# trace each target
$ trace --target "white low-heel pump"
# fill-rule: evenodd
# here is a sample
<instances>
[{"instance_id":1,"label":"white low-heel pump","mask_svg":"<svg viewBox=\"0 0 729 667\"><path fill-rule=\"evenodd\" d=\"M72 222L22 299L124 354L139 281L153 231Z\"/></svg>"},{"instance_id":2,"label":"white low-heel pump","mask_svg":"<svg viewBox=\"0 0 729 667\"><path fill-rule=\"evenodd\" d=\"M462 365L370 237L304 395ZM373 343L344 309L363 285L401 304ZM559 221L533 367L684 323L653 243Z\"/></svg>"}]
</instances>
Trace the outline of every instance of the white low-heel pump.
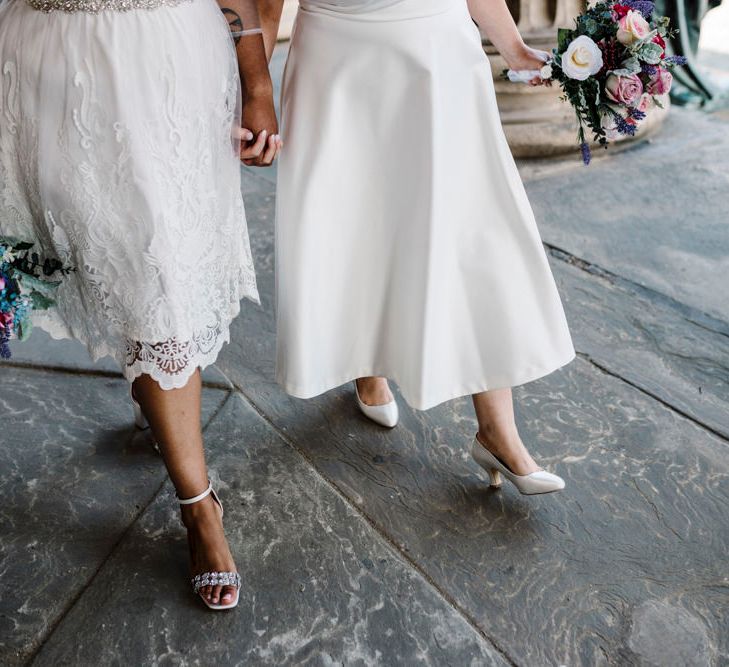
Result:
<instances>
[{"instance_id":1,"label":"white low-heel pump","mask_svg":"<svg viewBox=\"0 0 729 667\"><path fill-rule=\"evenodd\" d=\"M397 424L399 420L399 411L397 403L394 399L386 404L373 406L365 404L361 399L359 394L356 379L354 382L355 393L358 406L362 413L369 419L382 426L389 428L394 428Z\"/></svg>"},{"instance_id":2,"label":"white low-heel pump","mask_svg":"<svg viewBox=\"0 0 729 667\"><path fill-rule=\"evenodd\" d=\"M205 604L210 610L227 610L232 609L238 605L241 585L241 578L239 573L235 572L222 572L213 571L206 572L193 576L191 580L193 591ZM225 605L209 603L198 591L207 586L234 586L236 589L235 599L230 603ZM218 506L222 517L224 513L223 506L219 498L209 482L208 488L200 494L194 497L186 499L178 499L179 505L189 505L199 502L210 495Z\"/></svg>"},{"instance_id":3,"label":"white low-heel pump","mask_svg":"<svg viewBox=\"0 0 729 667\"><path fill-rule=\"evenodd\" d=\"M518 475L514 473L482 444L477 436L472 443L472 455L475 461L488 472L490 479L490 486L496 488L502 485L501 474L514 484L521 494L526 495L544 494L564 489L565 483L561 477L543 470L538 471L525 475Z\"/></svg>"},{"instance_id":4,"label":"white low-heel pump","mask_svg":"<svg viewBox=\"0 0 729 667\"><path fill-rule=\"evenodd\" d=\"M137 401L134 395L132 386L130 388L130 398L131 398L134 416L134 422L136 427L141 430L145 430L149 428L149 424L147 420L142 411L141 407Z\"/></svg>"}]
</instances>

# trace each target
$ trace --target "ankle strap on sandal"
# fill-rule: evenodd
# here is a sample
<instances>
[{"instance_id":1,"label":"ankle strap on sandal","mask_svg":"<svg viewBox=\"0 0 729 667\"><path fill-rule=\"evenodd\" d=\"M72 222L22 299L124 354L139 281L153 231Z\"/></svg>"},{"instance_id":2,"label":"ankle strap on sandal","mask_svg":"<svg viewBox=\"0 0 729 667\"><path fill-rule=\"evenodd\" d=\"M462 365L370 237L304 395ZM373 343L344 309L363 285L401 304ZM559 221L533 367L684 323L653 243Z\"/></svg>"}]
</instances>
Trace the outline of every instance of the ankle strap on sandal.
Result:
<instances>
[{"instance_id":1,"label":"ankle strap on sandal","mask_svg":"<svg viewBox=\"0 0 729 667\"><path fill-rule=\"evenodd\" d=\"M191 498L184 499L180 499L178 495L178 501L180 505L188 505L196 503L204 499L213 492L212 485L208 479L209 484L206 490L198 495Z\"/></svg>"}]
</instances>

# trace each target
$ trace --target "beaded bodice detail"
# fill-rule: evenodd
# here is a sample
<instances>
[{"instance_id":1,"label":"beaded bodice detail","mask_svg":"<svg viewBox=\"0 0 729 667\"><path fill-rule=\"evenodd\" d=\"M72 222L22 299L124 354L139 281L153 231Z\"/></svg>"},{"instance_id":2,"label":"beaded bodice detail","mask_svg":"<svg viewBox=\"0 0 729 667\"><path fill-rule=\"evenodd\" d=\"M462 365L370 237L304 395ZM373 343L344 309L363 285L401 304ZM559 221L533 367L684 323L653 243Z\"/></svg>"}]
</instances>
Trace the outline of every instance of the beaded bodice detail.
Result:
<instances>
[{"instance_id":1,"label":"beaded bodice detail","mask_svg":"<svg viewBox=\"0 0 729 667\"><path fill-rule=\"evenodd\" d=\"M25 0L28 5L37 10L44 12L61 11L69 13L82 12L97 13L103 11L129 11L143 9L154 9L165 6L176 6L192 0Z\"/></svg>"}]
</instances>

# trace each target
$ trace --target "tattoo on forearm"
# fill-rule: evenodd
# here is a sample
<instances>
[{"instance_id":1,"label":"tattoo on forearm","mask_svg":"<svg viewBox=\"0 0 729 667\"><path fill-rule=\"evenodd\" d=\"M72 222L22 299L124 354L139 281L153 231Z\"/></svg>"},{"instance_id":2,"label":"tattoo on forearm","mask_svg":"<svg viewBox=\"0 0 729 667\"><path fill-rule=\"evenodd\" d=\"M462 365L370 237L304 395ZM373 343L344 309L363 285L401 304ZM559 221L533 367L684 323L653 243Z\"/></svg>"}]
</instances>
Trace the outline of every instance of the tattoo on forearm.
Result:
<instances>
[{"instance_id":1,"label":"tattoo on forearm","mask_svg":"<svg viewBox=\"0 0 729 667\"><path fill-rule=\"evenodd\" d=\"M222 11L226 18L231 32L236 33L241 33L243 30L243 22L239 14L235 11L225 6ZM234 36L234 41L236 45L240 42L241 36L240 34Z\"/></svg>"}]
</instances>

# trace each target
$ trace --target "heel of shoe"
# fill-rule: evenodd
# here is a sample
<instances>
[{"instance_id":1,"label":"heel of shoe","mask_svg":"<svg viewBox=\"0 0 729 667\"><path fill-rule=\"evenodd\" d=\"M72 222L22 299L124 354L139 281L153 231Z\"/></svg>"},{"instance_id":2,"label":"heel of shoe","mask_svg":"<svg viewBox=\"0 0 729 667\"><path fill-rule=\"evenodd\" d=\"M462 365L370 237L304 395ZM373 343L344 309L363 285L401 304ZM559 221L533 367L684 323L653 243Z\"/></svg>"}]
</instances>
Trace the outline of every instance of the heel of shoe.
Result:
<instances>
[{"instance_id":1,"label":"heel of shoe","mask_svg":"<svg viewBox=\"0 0 729 667\"><path fill-rule=\"evenodd\" d=\"M488 471L490 482L490 487L495 488L501 488L503 481L501 475L499 471L495 469L489 469Z\"/></svg>"},{"instance_id":2,"label":"heel of shoe","mask_svg":"<svg viewBox=\"0 0 729 667\"><path fill-rule=\"evenodd\" d=\"M133 404L134 422L136 427L140 430L145 430L149 428L149 425L142 411L140 406L135 401Z\"/></svg>"},{"instance_id":3,"label":"heel of shoe","mask_svg":"<svg viewBox=\"0 0 729 667\"><path fill-rule=\"evenodd\" d=\"M135 398L132 386L130 388L130 397L132 404L134 419L135 426L140 430L145 430L149 428L149 424L147 420L142 411L141 407Z\"/></svg>"}]
</instances>

